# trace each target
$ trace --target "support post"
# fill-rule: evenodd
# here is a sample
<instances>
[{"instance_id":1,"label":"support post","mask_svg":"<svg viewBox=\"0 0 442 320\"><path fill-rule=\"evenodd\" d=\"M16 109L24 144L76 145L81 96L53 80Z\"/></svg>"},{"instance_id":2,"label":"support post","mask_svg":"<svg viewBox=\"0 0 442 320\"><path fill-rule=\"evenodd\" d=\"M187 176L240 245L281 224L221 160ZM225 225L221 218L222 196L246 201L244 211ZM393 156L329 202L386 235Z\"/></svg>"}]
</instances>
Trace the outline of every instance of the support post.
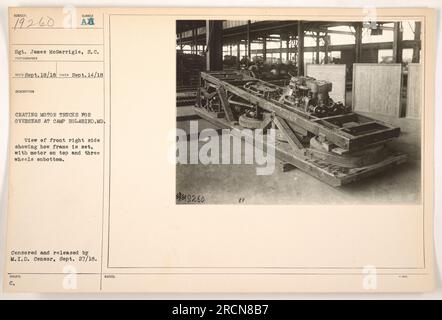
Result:
<instances>
[{"instance_id":1,"label":"support post","mask_svg":"<svg viewBox=\"0 0 442 320\"><path fill-rule=\"evenodd\" d=\"M288 39L286 41L286 49L287 49L286 53L286 57L287 63L290 59L290 41L289 37L290 37L288 34Z\"/></svg>"},{"instance_id":2,"label":"support post","mask_svg":"<svg viewBox=\"0 0 442 320\"><path fill-rule=\"evenodd\" d=\"M282 63L282 47L283 47L282 43L282 39L280 39L280 45L279 58Z\"/></svg>"},{"instance_id":3,"label":"support post","mask_svg":"<svg viewBox=\"0 0 442 320\"><path fill-rule=\"evenodd\" d=\"M240 49L240 40L237 44L237 68L240 69L240 62L241 58Z\"/></svg>"},{"instance_id":4,"label":"support post","mask_svg":"<svg viewBox=\"0 0 442 320\"><path fill-rule=\"evenodd\" d=\"M249 19L247 22L247 57L249 58L249 62L251 59L251 41L250 32L251 22Z\"/></svg>"},{"instance_id":5,"label":"support post","mask_svg":"<svg viewBox=\"0 0 442 320\"><path fill-rule=\"evenodd\" d=\"M304 30L302 21L298 21L298 69L298 76L303 76L304 74Z\"/></svg>"},{"instance_id":6,"label":"support post","mask_svg":"<svg viewBox=\"0 0 442 320\"><path fill-rule=\"evenodd\" d=\"M329 51L328 47L329 43L329 37L327 32L324 37L324 64L328 64L329 62Z\"/></svg>"},{"instance_id":7,"label":"support post","mask_svg":"<svg viewBox=\"0 0 442 320\"><path fill-rule=\"evenodd\" d=\"M207 45L206 64L206 69L210 71L220 71L223 69L222 58L223 53L222 40L222 20L206 20L206 41Z\"/></svg>"},{"instance_id":8,"label":"support post","mask_svg":"<svg viewBox=\"0 0 442 320\"><path fill-rule=\"evenodd\" d=\"M180 31L179 36L179 43L180 49L182 52L183 48L182 39L182 34Z\"/></svg>"},{"instance_id":9,"label":"support post","mask_svg":"<svg viewBox=\"0 0 442 320\"><path fill-rule=\"evenodd\" d=\"M355 27L355 61L356 63L361 62L362 51L362 23L356 23L354 27Z\"/></svg>"},{"instance_id":10,"label":"support post","mask_svg":"<svg viewBox=\"0 0 442 320\"><path fill-rule=\"evenodd\" d=\"M414 38L415 42L413 50L413 54L412 61L414 63L419 63L420 61L420 48L421 28L421 22L417 21L415 23Z\"/></svg>"},{"instance_id":11,"label":"support post","mask_svg":"<svg viewBox=\"0 0 442 320\"><path fill-rule=\"evenodd\" d=\"M262 54L263 52L263 58L264 62L266 61L267 57L267 37L265 34L263 37L263 49Z\"/></svg>"},{"instance_id":12,"label":"support post","mask_svg":"<svg viewBox=\"0 0 442 320\"><path fill-rule=\"evenodd\" d=\"M317 65L318 64L320 63L320 34L319 30L316 34L316 57L315 61Z\"/></svg>"},{"instance_id":13,"label":"support post","mask_svg":"<svg viewBox=\"0 0 442 320\"><path fill-rule=\"evenodd\" d=\"M198 52L197 48L196 33L196 29L192 29L192 53L193 53L197 54Z\"/></svg>"},{"instance_id":14,"label":"support post","mask_svg":"<svg viewBox=\"0 0 442 320\"><path fill-rule=\"evenodd\" d=\"M396 63L402 63L402 47L401 45L402 41L402 37L401 22L395 22L394 24L393 37L393 62Z\"/></svg>"}]
</instances>

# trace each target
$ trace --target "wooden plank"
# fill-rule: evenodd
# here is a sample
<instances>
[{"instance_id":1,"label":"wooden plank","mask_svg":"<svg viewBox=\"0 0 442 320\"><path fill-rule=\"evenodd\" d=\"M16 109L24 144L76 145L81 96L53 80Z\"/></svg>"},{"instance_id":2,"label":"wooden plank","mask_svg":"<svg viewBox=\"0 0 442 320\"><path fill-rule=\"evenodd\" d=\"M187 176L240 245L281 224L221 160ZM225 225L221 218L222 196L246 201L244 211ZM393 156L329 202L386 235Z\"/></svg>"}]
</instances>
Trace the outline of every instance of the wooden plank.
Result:
<instances>
[{"instance_id":1,"label":"wooden plank","mask_svg":"<svg viewBox=\"0 0 442 320\"><path fill-rule=\"evenodd\" d=\"M308 135L308 131L301 127L291 122L286 120L287 123L292 130L296 133L300 134L302 136L306 136Z\"/></svg>"},{"instance_id":2,"label":"wooden plank","mask_svg":"<svg viewBox=\"0 0 442 320\"><path fill-rule=\"evenodd\" d=\"M417 63L409 63L408 66L407 91L406 116L408 118L419 119L421 115L421 94L422 90L421 71L421 64Z\"/></svg>"},{"instance_id":3,"label":"wooden plank","mask_svg":"<svg viewBox=\"0 0 442 320\"><path fill-rule=\"evenodd\" d=\"M287 140L288 142L295 152L298 152L304 148L302 144L288 125L285 120L275 115L274 120L274 121L279 130L281 130L281 131Z\"/></svg>"},{"instance_id":4,"label":"wooden plank","mask_svg":"<svg viewBox=\"0 0 442 320\"><path fill-rule=\"evenodd\" d=\"M336 102L341 102L345 105L345 97L346 89L345 91L346 79L346 64L306 64L306 75L314 78L320 80L324 80L328 81L332 83L332 90L328 95Z\"/></svg>"},{"instance_id":5,"label":"wooden plank","mask_svg":"<svg viewBox=\"0 0 442 320\"><path fill-rule=\"evenodd\" d=\"M201 117L197 115L185 115L181 116L177 116L176 119L177 122L184 121L188 121L197 120L201 119Z\"/></svg>"},{"instance_id":6,"label":"wooden plank","mask_svg":"<svg viewBox=\"0 0 442 320\"><path fill-rule=\"evenodd\" d=\"M397 155L392 155L388 157L384 160L376 164L359 169L360 170L356 169L354 172L350 172L341 178L341 185L348 184L352 182L367 178L367 177L372 176L379 173L384 171L388 171L394 167L407 161L407 154L395 154Z\"/></svg>"},{"instance_id":7,"label":"wooden plank","mask_svg":"<svg viewBox=\"0 0 442 320\"><path fill-rule=\"evenodd\" d=\"M353 101L352 106L355 111L367 112L393 116L399 117L401 108L401 76L402 68L401 64L383 64L361 63L353 63Z\"/></svg>"}]
</instances>

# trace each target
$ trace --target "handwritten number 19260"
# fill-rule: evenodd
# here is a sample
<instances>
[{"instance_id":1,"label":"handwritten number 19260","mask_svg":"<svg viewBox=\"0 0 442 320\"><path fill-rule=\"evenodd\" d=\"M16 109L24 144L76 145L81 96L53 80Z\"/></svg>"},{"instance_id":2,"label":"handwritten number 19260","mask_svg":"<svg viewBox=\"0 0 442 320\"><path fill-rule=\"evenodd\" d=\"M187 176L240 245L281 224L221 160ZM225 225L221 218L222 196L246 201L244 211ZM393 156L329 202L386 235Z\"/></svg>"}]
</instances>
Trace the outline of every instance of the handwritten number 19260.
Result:
<instances>
[{"instance_id":1,"label":"handwritten number 19260","mask_svg":"<svg viewBox=\"0 0 442 320\"><path fill-rule=\"evenodd\" d=\"M19 29L24 29L36 27L40 28L49 27L53 27L55 22L54 19L48 16L44 16L37 19L22 17L17 18L17 20L16 20L13 28L14 30Z\"/></svg>"}]
</instances>

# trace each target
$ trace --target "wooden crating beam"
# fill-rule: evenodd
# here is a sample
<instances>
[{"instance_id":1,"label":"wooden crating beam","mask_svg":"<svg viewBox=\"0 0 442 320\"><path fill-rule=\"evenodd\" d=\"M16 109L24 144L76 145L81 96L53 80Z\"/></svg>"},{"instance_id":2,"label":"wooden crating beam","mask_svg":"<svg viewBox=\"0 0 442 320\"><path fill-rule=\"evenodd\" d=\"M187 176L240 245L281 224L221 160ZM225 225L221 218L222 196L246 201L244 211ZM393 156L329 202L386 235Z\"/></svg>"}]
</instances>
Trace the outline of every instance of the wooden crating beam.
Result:
<instances>
[{"instance_id":1,"label":"wooden crating beam","mask_svg":"<svg viewBox=\"0 0 442 320\"><path fill-rule=\"evenodd\" d=\"M274 120L274 121L279 130L281 130L282 133L287 140L289 144L295 152L299 153L300 151L304 149L304 147L295 134L291 129L285 120L275 115Z\"/></svg>"},{"instance_id":2,"label":"wooden crating beam","mask_svg":"<svg viewBox=\"0 0 442 320\"><path fill-rule=\"evenodd\" d=\"M273 121L272 117L268 117L263 120L262 125L260 129L264 130L268 128L272 123Z\"/></svg>"},{"instance_id":3,"label":"wooden crating beam","mask_svg":"<svg viewBox=\"0 0 442 320\"><path fill-rule=\"evenodd\" d=\"M217 90L220 100L221 104L225 113L226 119L230 122L234 121L234 119L232 111L229 103L227 97L225 90L222 85L217 88Z\"/></svg>"}]
</instances>

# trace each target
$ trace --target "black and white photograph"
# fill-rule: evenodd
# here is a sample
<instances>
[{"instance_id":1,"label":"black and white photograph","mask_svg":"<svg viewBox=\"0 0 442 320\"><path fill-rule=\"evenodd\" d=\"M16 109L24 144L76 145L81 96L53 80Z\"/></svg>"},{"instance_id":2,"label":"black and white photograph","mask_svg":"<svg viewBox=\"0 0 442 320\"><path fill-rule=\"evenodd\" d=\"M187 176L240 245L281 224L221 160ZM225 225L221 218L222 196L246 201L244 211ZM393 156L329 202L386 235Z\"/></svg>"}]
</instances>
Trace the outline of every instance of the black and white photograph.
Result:
<instances>
[{"instance_id":1,"label":"black and white photograph","mask_svg":"<svg viewBox=\"0 0 442 320\"><path fill-rule=\"evenodd\" d=\"M177 119L176 172L176 204L297 204L302 205L353 204L421 204L422 105L424 84L422 80L423 61L422 30L421 22L411 20L379 21L367 19L363 21L243 20L176 20L176 115Z\"/></svg>"}]
</instances>

